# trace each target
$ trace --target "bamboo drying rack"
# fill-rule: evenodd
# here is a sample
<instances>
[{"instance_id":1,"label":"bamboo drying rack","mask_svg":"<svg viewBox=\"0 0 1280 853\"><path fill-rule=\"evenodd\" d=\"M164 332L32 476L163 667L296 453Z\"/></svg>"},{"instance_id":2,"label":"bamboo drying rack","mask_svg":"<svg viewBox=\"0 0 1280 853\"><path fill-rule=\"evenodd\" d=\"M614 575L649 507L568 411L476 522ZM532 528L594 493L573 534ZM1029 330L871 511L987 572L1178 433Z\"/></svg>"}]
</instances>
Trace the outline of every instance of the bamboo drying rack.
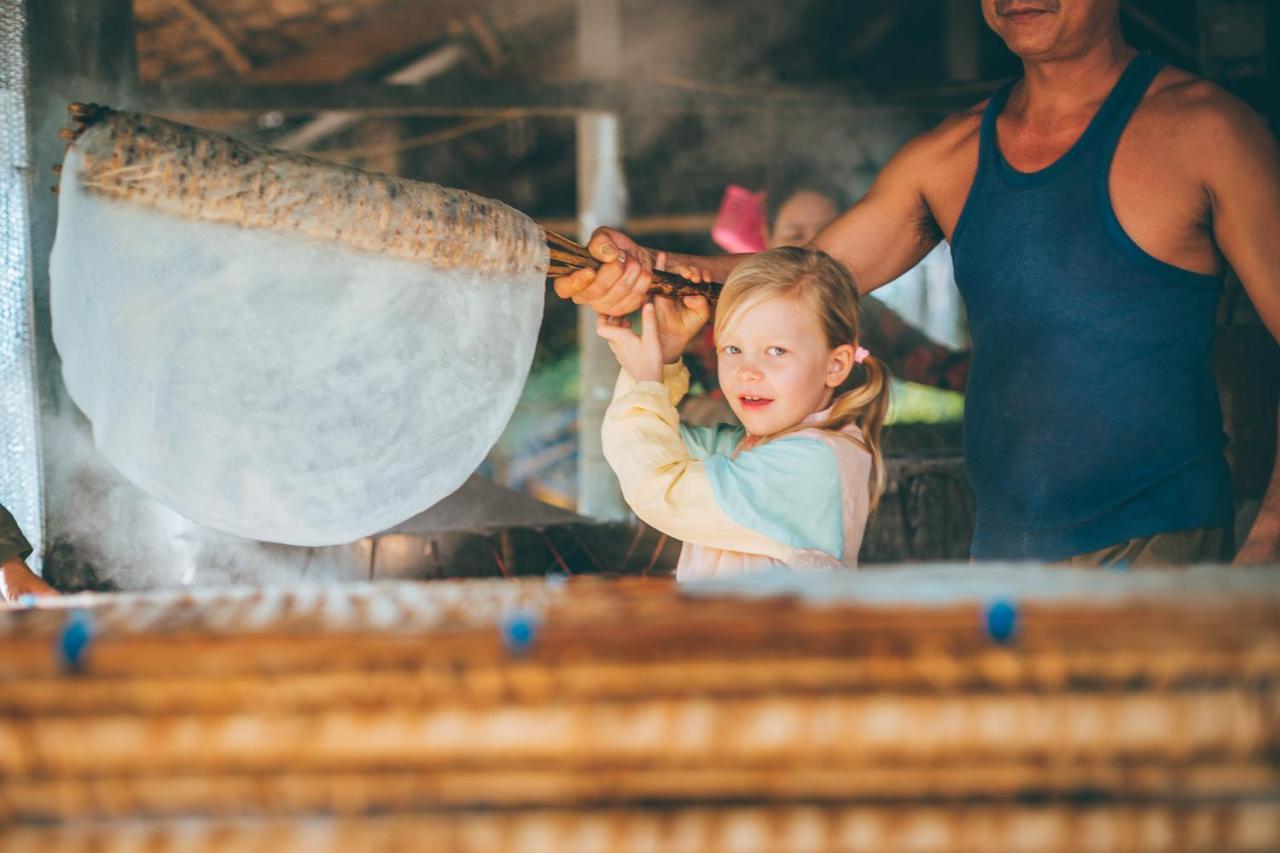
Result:
<instances>
[{"instance_id":1,"label":"bamboo drying rack","mask_svg":"<svg viewBox=\"0 0 1280 853\"><path fill-rule=\"evenodd\" d=\"M1015 600L1016 630L992 634L990 603L963 592L963 581L987 570L974 566L939 584L935 602L884 602L690 591L656 580L459 581L71 596L0 614L0 825L0 844L118 850L130 831L203 849L270 836L279 849L311 849L320 823L336 849L430 838L454 849L485 849L482 838L510 850L540 849L625 849L634 832L674 849L718 849L748 836L758 849L1074 849L1087 836L1087 849L1264 850L1280 846L1280 569L1246 576L1225 568L1194 589L1177 572L1155 578L1149 593L1106 596L1106 588L1152 577L1136 571L1118 579L1100 573L1098 598L1031 596ZM76 666L54 653L77 618L90 620L92 640Z\"/></svg>"}]
</instances>

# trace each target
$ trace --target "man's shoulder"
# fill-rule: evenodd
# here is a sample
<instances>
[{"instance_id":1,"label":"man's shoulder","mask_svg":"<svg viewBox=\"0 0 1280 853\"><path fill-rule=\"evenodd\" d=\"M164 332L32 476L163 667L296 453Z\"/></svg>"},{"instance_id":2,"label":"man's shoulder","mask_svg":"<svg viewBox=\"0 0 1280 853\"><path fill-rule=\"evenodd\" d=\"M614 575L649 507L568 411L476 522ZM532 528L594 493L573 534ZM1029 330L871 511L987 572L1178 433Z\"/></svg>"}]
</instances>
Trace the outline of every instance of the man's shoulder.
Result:
<instances>
[{"instance_id":1,"label":"man's shoulder","mask_svg":"<svg viewBox=\"0 0 1280 853\"><path fill-rule=\"evenodd\" d=\"M952 114L937 125L919 136L936 153L950 151L976 141L980 131L983 118L989 99L985 99L981 102Z\"/></svg>"},{"instance_id":2,"label":"man's shoulder","mask_svg":"<svg viewBox=\"0 0 1280 853\"><path fill-rule=\"evenodd\" d=\"M1153 126L1185 138L1189 136L1213 138L1223 133L1254 132L1263 120L1244 102L1219 85L1175 66L1167 66L1160 73L1149 89L1135 117Z\"/></svg>"},{"instance_id":3,"label":"man's shoulder","mask_svg":"<svg viewBox=\"0 0 1280 853\"><path fill-rule=\"evenodd\" d=\"M921 166L930 168L945 165L956 156L977 145L987 100L952 114L937 125L915 136L902 149L903 155Z\"/></svg>"}]
</instances>

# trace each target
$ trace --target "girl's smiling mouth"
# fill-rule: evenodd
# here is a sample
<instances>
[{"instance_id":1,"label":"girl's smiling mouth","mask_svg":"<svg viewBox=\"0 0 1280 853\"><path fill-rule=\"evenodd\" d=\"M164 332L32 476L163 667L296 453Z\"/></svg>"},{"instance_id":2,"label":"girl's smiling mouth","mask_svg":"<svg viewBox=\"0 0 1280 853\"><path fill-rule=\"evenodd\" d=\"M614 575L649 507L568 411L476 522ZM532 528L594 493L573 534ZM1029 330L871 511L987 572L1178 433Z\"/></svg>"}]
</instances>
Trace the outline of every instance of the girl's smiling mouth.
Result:
<instances>
[{"instance_id":1,"label":"girl's smiling mouth","mask_svg":"<svg viewBox=\"0 0 1280 853\"><path fill-rule=\"evenodd\" d=\"M744 409L753 410L760 410L774 401L772 399L755 395L748 395L742 394L737 398Z\"/></svg>"}]
</instances>

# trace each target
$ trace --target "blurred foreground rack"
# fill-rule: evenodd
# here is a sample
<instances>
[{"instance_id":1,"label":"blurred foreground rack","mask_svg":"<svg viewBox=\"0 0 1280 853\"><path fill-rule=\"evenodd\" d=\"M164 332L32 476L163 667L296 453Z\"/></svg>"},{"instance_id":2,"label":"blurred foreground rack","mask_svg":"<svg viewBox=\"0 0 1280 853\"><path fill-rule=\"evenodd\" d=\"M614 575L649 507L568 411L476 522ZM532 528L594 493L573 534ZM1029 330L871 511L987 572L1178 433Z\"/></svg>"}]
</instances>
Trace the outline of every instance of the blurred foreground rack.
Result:
<instances>
[{"instance_id":1,"label":"blurred foreground rack","mask_svg":"<svg viewBox=\"0 0 1280 853\"><path fill-rule=\"evenodd\" d=\"M0 615L0 845L12 850L396 850L414 848L474 850L1274 850L1280 841L1280 570L1080 571L1022 567L953 566L769 577L675 588L668 581L576 579L373 584L75 596Z\"/></svg>"}]
</instances>

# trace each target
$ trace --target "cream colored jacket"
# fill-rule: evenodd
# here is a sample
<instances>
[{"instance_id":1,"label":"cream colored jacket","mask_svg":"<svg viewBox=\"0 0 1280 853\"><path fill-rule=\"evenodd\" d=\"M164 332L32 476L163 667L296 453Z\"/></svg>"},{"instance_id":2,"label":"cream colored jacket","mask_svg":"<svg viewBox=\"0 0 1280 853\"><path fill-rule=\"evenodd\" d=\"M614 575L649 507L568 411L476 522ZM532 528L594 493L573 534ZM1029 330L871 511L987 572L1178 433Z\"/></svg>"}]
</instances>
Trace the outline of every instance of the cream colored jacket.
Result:
<instances>
[{"instance_id":1,"label":"cream colored jacket","mask_svg":"<svg viewBox=\"0 0 1280 853\"><path fill-rule=\"evenodd\" d=\"M683 364L666 366L663 382L637 382L622 370L603 426L604 453L619 479L625 500L638 517L656 529L684 543L677 568L678 580L738 574L775 568L808 569L855 568L869 509L870 454L845 436L820 429L802 430L748 450L737 451L746 432L740 427L693 428L681 425L675 408L688 389L689 375ZM847 436L861 436L856 426L846 429ZM806 420L818 421L827 414L819 411Z\"/></svg>"}]
</instances>

